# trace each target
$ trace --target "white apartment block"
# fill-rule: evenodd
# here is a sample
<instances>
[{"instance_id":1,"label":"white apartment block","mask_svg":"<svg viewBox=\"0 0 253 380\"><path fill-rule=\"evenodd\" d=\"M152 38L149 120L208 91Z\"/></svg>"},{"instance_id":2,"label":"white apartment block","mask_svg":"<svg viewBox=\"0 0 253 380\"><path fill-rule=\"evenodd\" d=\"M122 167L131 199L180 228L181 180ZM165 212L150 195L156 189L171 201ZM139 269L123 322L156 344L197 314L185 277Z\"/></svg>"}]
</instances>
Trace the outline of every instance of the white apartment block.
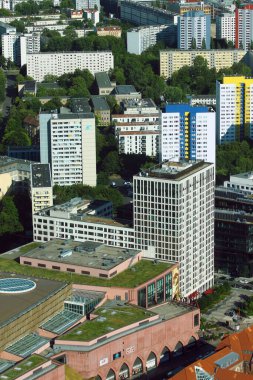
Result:
<instances>
[{"instance_id":1,"label":"white apartment block","mask_svg":"<svg viewBox=\"0 0 253 380\"><path fill-rule=\"evenodd\" d=\"M223 13L223 14L216 16L216 38L221 39L225 39L228 41L232 41L234 45L235 43L235 14L233 13Z\"/></svg>"},{"instance_id":2,"label":"white apartment block","mask_svg":"<svg viewBox=\"0 0 253 380\"><path fill-rule=\"evenodd\" d=\"M100 14L99 10L95 9L84 9L83 14L84 14L84 18L88 20L91 20L95 26L99 23L100 19Z\"/></svg>"},{"instance_id":3,"label":"white apartment block","mask_svg":"<svg viewBox=\"0 0 253 380\"><path fill-rule=\"evenodd\" d=\"M139 55L150 47L154 45L161 40L168 42L171 36L171 27L168 25L152 25L148 26L145 26L132 29L127 32L127 49L128 53Z\"/></svg>"},{"instance_id":4,"label":"white apartment block","mask_svg":"<svg viewBox=\"0 0 253 380\"><path fill-rule=\"evenodd\" d=\"M195 41L197 49L203 49L203 41L205 41L205 48L210 49L211 20L210 16L201 11L190 11L178 17L178 49L184 49L188 50L193 48L192 45L194 39Z\"/></svg>"},{"instance_id":5,"label":"white apartment block","mask_svg":"<svg viewBox=\"0 0 253 380\"><path fill-rule=\"evenodd\" d=\"M10 25L6 23L6 21L4 17L4 22L2 21L0 21L0 35L5 34L12 33L16 33L16 27ZM0 19L3 20L3 18Z\"/></svg>"},{"instance_id":6,"label":"white apartment block","mask_svg":"<svg viewBox=\"0 0 253 380\"><path fill-rule=\"evenodd\" d=\"M43 209L53 206L53 188L51 179L50 164L45 164L35 163L31 165L31 188L32 210L33 214Z\"/></svg>"},{"instance_id":7,"label":"white apartment block","mask_svg":"<svg viewBox=\"0 0 253 380\"><path fill-rule=\"evenodd\" d=\"M217 144L222 144L235 141L239 141L245 138L253 139L253 78L247 78L243 76L233 76L229 77L223 77L222 82L216 81L216 112Z\"/></svg>"},{"instance_id":8,"label":"white apartment block","mask_svg":"<svg viewBox=\"0 0 253 380\"><path fill-rule=\"evenodd\" d=\"M1 38L2 44L2 55L7 59L9 59L16 64L22 66L27 62L26 58L28 53L36 53L40 51L40 36L38 33L22 34L14 32L9 32L11 33L2 34Z\"/></svg>"},{"instance_id":9,"label":"white apartment block","mask_svg":"<svg viewBox=\"0 0 253 380\"><path fill-rule=\"evenodd\" d=\"M165 106L165 110L162 114L161 129L161 149L160 158L161 162L171 160L175 161L186 160L203 160L210 163L215 163L216 155L216 114L213 110L209 111L208 107L198 106L193 107L186 104L171 104Z\"/></svg>"},{"instance_id":10,"label":"white apartment block","mask_svg":"<svg viewBox=\"0 0 253 380\"><path fill-rule=\"evenodd\" d=\"M88 69L93 75L98 72L108 72L109 70L114 68L114 58L111 51L96 51L91 52L67 52L47 53L27 54L27 75L32 77L35 80L39 82L43 81L44 77L49 74L57 76L61 76L65 73L69 73L73 72L77 69L83 70L84 69Z\"/></svg>"},{"instance_id":11,"label":"white apartment block","mask_svg":"<svg viewBox=\"0 0 253 380\"><path fill-rule=\"evenodd\" d=\"M174 72L186 65L192 67L195 57L200 55L207 60L208 65L209 69L214 68L218 71L223 68L230 67L235 63L239 62L243 59L247 52L246 50L240 49L221 49L213 50L160 50L160 75L166 79L170 78Z\"/></svg>"},{"instance_id":12,"label":"white apartment block","mask_svg":"<svg viewBox=\"0 0 253 380\"><path fill-rule=\"evenodd\" d=\"M2 54L7 61L9 59L16 64L20 65L20 33L12 32L13 33L3 34L1 36L2 50Z\"/></svg>"},{"instance_id":13,"label":"white apartment block","mask_svg":"<svg viewBox=\"0 0 253 380\"><path fill-rule=\"evenodd\" d=\"M27 62L27 54L35 53L39 53L40 51L40 33L33 32L31 33L26 33L20 36L20 65L22 66L26 64Z\"/></svg>"},{"instance_id":14,"label":"white apartment block","mask_svg":"<svg viewBox=\"0 0 253 380\"><path fill-rule=\"evenodd\" d=\"M112 115L112 120L115 124L115 135L118 141L119 151L120 154L143 154L154 157L158 156L160 144L160 111L151 99L143 99L138 101L132 100L123 102L124 114Z\"/></svg>"},{"instance_id":15,"label":"white apartment block","mask_svg":"<svg viewBox=\"0 0 253 380\"><path fill-rule=\"evenodd\" d=\"M167 163L134 177L134 225L136 249L144 249L144 256L172 262L179 262L180 272L180 289L182 296L186 297L196 292L202 292L213 286L214 276L214 188L215 171L214 165L202 161L193 163Z\"/></svg>"},{"instance_id":16,"label":"white apartment block","mask_svg":"<svg viewBox=\"0 0 253 380\"><path fill-rule=\"evenodd\" d=\"M40 137L41 163L51 163L52 179L54 184L58 184L62 186L66 186L79 183L91 186L96 186L96 148L95 125L95 119L93 113L61 113L40 113Z\"/></svg>"}]
</instances>

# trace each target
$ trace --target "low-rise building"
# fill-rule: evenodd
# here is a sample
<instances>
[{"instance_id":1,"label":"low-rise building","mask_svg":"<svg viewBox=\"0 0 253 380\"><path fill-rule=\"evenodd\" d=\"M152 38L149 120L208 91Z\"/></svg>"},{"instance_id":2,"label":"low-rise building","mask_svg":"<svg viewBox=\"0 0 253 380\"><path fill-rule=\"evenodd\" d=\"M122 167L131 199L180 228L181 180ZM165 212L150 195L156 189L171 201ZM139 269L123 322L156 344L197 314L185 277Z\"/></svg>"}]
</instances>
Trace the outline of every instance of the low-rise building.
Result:
<instances>
[{"instance_id":1,"label":"low-rise building","mask_svg":"<svg viewBox=\"0 0 253 380\"><path fill-rule=\"evenodd\" d=\"M107 26L105 27L98 27L96 28L96 32L98 36L112 36L117 38L121 38L122 30L122 28L118 26Z\"/></svg>"},{"instance_id":2,"label":"low-rise building","mask_svg":"<svg viewBox=\"0 0 253 380\"><path fill-rule=\"evenodd\" d=\"M223 68L230 67L235 63L238 63L244 59L246 55L247 51L242 49L230 49L204 50L201 49L197 50L160 50L160 75L166 79L170 78L174 72L178 70L184 66L192 66L194 62L195 56L201 56L207 60L208 65L209 69L214 68L218 71Z\"/></svg>"},{"instance_id":3,"label":"low-rise building","mask_svg":"<svg viewBox=\"0 0 253 380\"><path fill-rule=\"evenodd\" d=\"M43 209L53 206L53 185L51 179L50 164L45 164L35 163L31 165L31 188L32 210L32 214Z\"/></svg>"},{"instance_id":4,"label":"low-rise building","mask_svg":"<svg viewBox=\"0 0 253 380\"><path fill-rule=\"evenodd\" d=\"M160 111L151 99L142 99L140 100L130 100L122 102L123 110L123 114L118 114L112 115L112 121L115 125L115 135L118 141L119 149L119 154L143 154L155 157L159 155L160 141Z\"/></svg>"},{"instance_id":5,"label":"low-rise building","mask_svg":"<svg viewBox=\"0 0 253 380\"><path fill-rule=\"evenodd\" d=\"M141 93L136 91L135 87L132 85L116 85L111 94L112 95L114 96L118 104L119 104L123 101L131 99L136 100L143 98Z\"/></svg>"},{"instance_id":6,"label":"low-rise building","mask_svg":"<svg viewBox=\"0 0 253 380\"><path fill-rule=\"evenodd\" d=\"M252 195L253 193L253 172L245 172L247 173L243 173L232 175L230 175L230 177L229 181L224 181L224 187L225 187L237 190L236 191L246 195Z\"/></svg>"},{"instance_id":7,"label":"low-rise building","mask_svg":"<svg viewBox=\"0 0 253 380\"><path fill-rule=\"evenodd\" d=\"M110 125L111 117L110 108L105 98L100 96L92 96L91 101L92 101L93 109L94 114L96 118L96 121L97 125L102 126Z\"/></svg>"},{"instance_id":8,"label":"low-rise building","mask_svg":"<svg viewBox=\"0 0 253 380\"><path fill-rule=\"evenodd\" d=\"M189 96L189 104L192 106L198 105L209 106L215 106L216 104L216 96L214 95L191 95L193 96Z\"/></svg>"},{"instance_id":9,"label":"low-rise building","mask_svg":"<svg viewBox=\"0 0 253 380\"><path fill-rule=\"evenodd\" d=\"M98 95L110 95L115 86L114 83L112 83L107 72L99 72L95 74L95 77L98 90Z\"/></svg>"}]
</instances>

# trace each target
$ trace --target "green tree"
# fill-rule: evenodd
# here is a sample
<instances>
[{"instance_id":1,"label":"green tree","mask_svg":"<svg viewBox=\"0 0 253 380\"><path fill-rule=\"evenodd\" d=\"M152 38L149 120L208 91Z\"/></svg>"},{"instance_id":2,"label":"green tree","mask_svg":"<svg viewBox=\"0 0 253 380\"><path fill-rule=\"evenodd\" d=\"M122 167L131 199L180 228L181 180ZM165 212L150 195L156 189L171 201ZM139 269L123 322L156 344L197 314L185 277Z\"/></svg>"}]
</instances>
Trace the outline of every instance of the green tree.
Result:
<instances>
[{"instance_id":1,"label":"green tree","mask_svg":"<svg viewBox=\"0 0 253 380\"><path fill-rule=\"evenodd\" d=\"M164 93L164 97L166 101L171 102L181 102L184 98L185 97L183 91L180 87L167 86L165 91Z\"/></svg>"},{"instance_id":2,"label":"green tree","mask_svg":"<svg viewBox=\"0 0 253 380\"><path fill-rule=\"evenodd\" d=\"M227 44L228 49L233 49L234 48L234 44L233 41L228 41Z\"/></svg>"},{"instance_id":3,"label":"green tree","mask_svg":"<svg viewBox=\"0 0 253 380\"><path fill-rule=\"evenodd\" d=\"M32 0L27 0L29 1L18 3L15 7L15 12L20 15L30 16L34 15L39 14L39 8L38 4L34 1Z\"/></svg>"},{"instance_id":4,"label":"green tree","mask_svg":"<svg viewBox=\"0 0 253 380\"><path fill-rule=\"evenodd\" d=\"M23 231L23 228L19 220L19 217L17 209L15 205L11 196L4 196L0 204L0 235L11 234Z\"/></svg>"},{"instance_id":5,"label":"green tree","mask_svg":"<svg viewBox=\"0 0 253 380\"><path fill-rule=\"evenodd\" d=\"M0 100L2 103L5 99L5 93L6 81L6 77L4 72L1 68L0 71Z\"/></svg>"},{"instance_id":6,"label":"green tree","mask_svg":"<svg viewBox=\"0 0 253 380\"><path fill-rule=\"evenodd\" d=\"M201 47L202 49L206 49L206 41L204 37L202 40L202 46Z\"/></svg>"},{"instance_id":7,"label":"green tree","mask_svg":"<svg viewBox=\"0 0 253 380\"><path fill-rule=\"evenodd\" d=\"M13 20L15 21L11 21L10 24L11 25L15 27L16 27L17 32L22 33L26 32L25 31L25 23L21 20Z\"/></svg>"},{"instance_id":8,"label":"green tree","mask_svg":"<svg viewBox=\"0 0 253 380\"><path fill-rule=\"evenodd\" d=\"M120 163L119 156L117 151L111 151L113 152L109 152L104 159L102 165L102 169L105 173L112 174L116 174L120 172L120 167L121 169Z\"/></svg>"},{"instance_id":9,"label":"green tree","mask_svg":"<svg viewBox=\"0 0 253 380\"><path fill-rule=\"evenodd\" d=\"M193 36L191 43L191 49L193 49L193 50L197 48L196 41L196 40Z\"/></svg>"}]
</instances>

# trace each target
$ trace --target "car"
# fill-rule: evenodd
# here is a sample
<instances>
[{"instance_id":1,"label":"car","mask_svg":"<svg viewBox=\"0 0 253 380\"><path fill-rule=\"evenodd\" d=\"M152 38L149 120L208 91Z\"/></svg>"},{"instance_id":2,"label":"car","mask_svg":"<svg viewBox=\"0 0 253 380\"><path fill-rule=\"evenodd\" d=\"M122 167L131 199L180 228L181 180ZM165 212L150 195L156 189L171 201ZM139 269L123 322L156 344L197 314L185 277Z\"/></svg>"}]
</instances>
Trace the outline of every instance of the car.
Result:
<instances>
[{"instance_id":1,"label":"car","mask_svg":"<svg viewBox=\"0 0 253 380\"><path fill-rule=\"evenodd\" d=\"M247 284L250 282L246 279L240 279L239 282L243 284Z\"/></svg>"},{"instance_id":2,"label":"car","mask_svg":"<svg viewBox=\"0 0 253 380\"><path fill-rule=\"evenodd\" d=\"M125 181L124 184L124 186L132 186L131 182L127 181Z\"/></svg>"},{"instance_id":3,"label":"car","mask_svg":"<svg viewBox=\"0 0 253 380\"><path fill-rule=\"evenodd\" d=\"M116 188L117 186L116 182L112 181L114 182L111 182L111 187Z\"/></svg>"}]
</instances>

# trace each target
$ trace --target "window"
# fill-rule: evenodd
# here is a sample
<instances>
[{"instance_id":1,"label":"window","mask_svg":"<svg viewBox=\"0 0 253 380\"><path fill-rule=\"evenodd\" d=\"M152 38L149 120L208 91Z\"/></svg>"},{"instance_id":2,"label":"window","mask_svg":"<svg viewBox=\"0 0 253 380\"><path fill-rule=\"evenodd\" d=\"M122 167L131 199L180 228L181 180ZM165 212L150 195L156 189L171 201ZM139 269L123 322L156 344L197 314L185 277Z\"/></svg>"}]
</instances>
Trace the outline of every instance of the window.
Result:
<instances>
[{"instance_id":1,"label":"window","mask_svg":"<svg viewBox=\"0 0 253 380\"><path fill-rule=\"evenodd\" d=\"M67 271L70 272L75 272L75 269L71 268L67 268Z\"/></svg>"},{"instance_id":2,"label":"window","mask_svg":"<svg viewBox=\"0 0 253 380\"><path fill-rule=\"evenodd\" d=\"M54 266L53 264L52 269L59 270L60 270L60 267L58 266Z\"/></svg>"},{"instance_id":3,"label":"window","mask_svg":"<svg viewBox=\"0 0 253 380\"><path fill-rule=\"evenodd\" d=\"M198 326L199 324L199 314L195 314L194 317L194 327Z\"/></svg>"},{"instance_id":4,"label":"window","mask_svg":"<svg viewBox=\"0 0 253 380\"><path fill-rule=\"evenodd\" d=\"M39 263L38 262L38 267L46 268L45 267L47 266L45 264Z\"/></svg>"},{"instance_id":5,"label":"window","mask_svg":"<svg viewBox=\"0 0 253 380\"><path fill-rule=\"evenodd\" d=\"M24 261L24 264L27 265L31 265L31 262L27 261Z\"/></svg>"}]
</instances>

